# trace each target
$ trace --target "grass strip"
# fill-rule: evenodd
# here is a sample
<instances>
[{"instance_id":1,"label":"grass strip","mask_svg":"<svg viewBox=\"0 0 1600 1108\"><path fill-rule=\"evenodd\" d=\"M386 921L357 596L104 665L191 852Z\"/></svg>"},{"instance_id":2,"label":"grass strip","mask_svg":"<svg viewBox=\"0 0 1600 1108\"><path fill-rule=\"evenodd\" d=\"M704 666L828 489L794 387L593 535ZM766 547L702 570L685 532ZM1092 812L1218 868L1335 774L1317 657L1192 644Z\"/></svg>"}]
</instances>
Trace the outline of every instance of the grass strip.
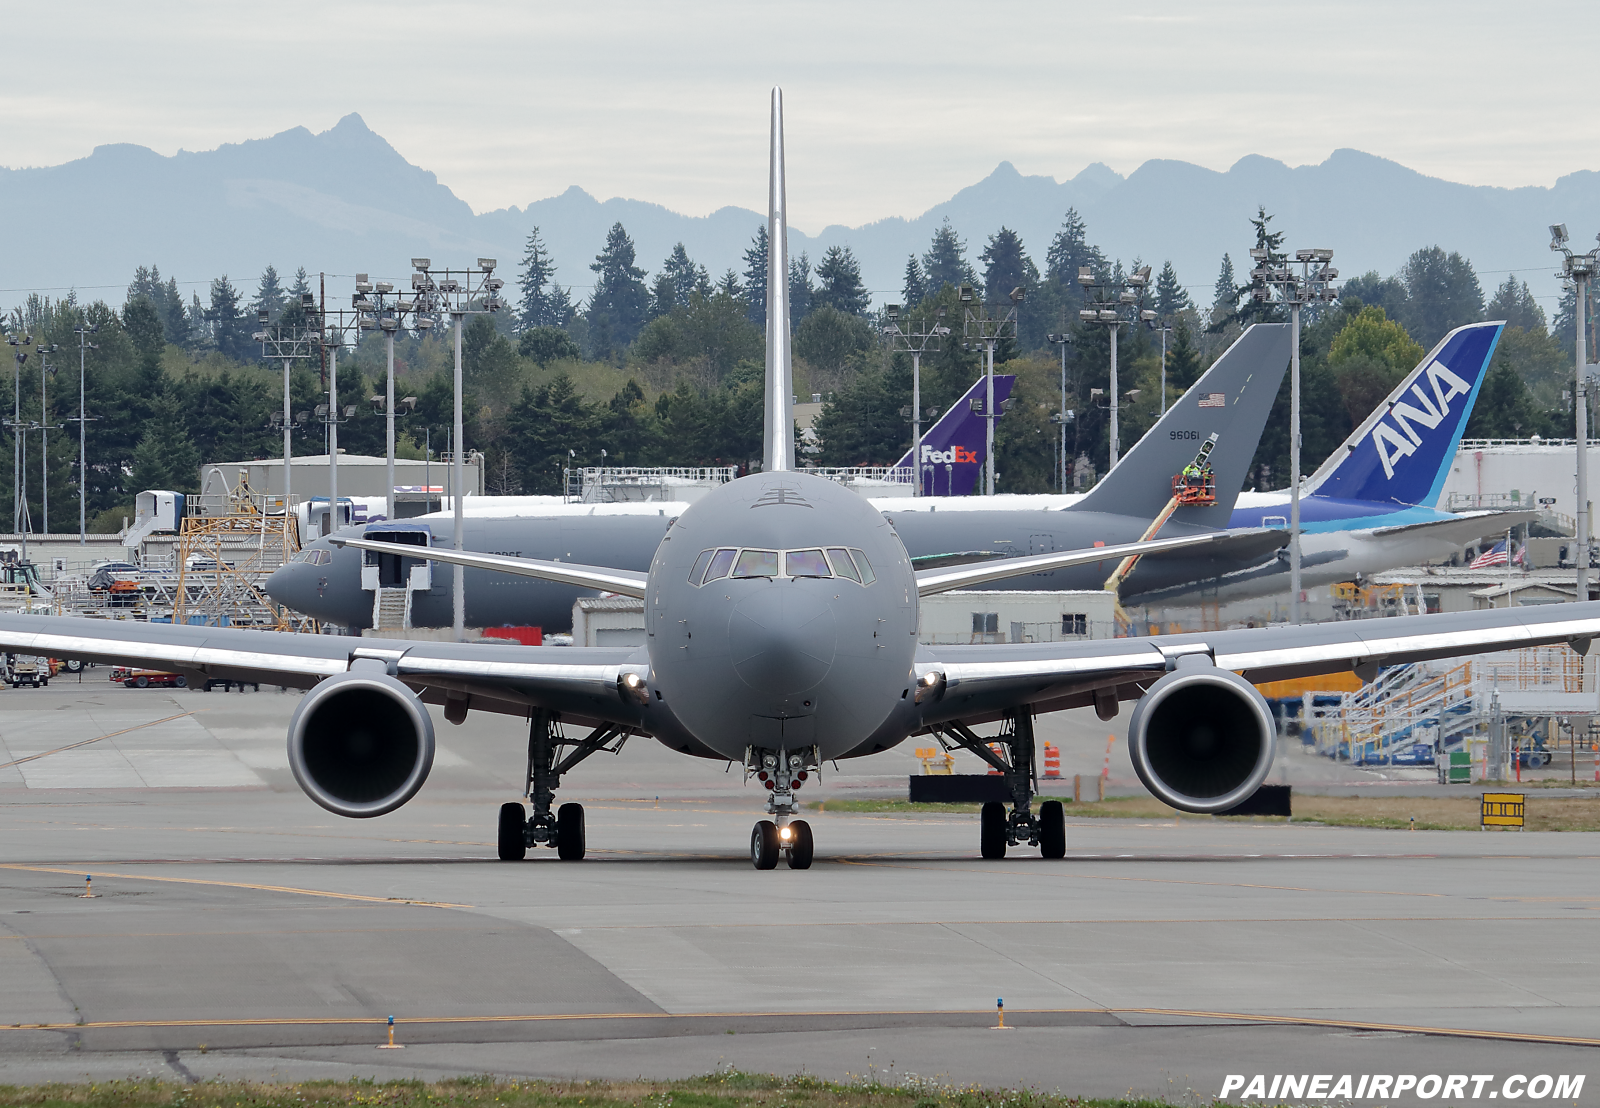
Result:
<instances>
[{"instance_id":1,"label":"grass strip","mask_svg":"<svg viewBox=\"0 0 1600 1108\"><path fill-rule=\"evenodd\" d=\"M830 1082L803 1075L783 1077L728 1070L677 1081L534 1081L481 1076L432 1082L351 1080L290 1083L202 1081L197 1084L152 1080L0 1087L0 1108L387 1108L896 1108L1169 1108L1164 1101L1137 1099L1082 1099L1033 1091L953 1085L911 1074L875 1071L846 1082Z\"/></svg>"}]
</instances>

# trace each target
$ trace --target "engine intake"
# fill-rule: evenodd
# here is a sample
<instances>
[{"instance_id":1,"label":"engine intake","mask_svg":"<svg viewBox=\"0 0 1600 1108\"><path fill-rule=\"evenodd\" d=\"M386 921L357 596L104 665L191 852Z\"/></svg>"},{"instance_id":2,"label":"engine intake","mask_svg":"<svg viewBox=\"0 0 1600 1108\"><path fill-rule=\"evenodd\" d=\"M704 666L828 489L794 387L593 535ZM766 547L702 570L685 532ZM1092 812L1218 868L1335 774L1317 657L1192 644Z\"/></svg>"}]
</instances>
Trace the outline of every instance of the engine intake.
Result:
<instances>
[{"instance_id":1,"label":"engine intake","mask_svg":"<svg viewBox=\"0 0 1600 1108\"><path fill-rule=\"evenodd\" d=\"M350 672L325 680L305 695L290 723L288 750L291 769L304 792L319 805L344 817L365 818L386 814L408 801L426 780L433 762L435 743L432 719L416 695L398 680L383 673Z\"/></svg>"},{"instance_id":2,"label":"engine intake","mask_svg":"<svg viewBox=\"0 0 1600 1108\"><path fill-rule=\"evenodd\" d=\"M1274 760L1276 728L1269 706L1254 686L1230 671L1191 663L1160 678L1137 703L1129 724L1130 756L1141 781L1162 801L1185 812L1212 813L1230 809L1253 794L1264 780Z\"/></svg>"}]
</instances>

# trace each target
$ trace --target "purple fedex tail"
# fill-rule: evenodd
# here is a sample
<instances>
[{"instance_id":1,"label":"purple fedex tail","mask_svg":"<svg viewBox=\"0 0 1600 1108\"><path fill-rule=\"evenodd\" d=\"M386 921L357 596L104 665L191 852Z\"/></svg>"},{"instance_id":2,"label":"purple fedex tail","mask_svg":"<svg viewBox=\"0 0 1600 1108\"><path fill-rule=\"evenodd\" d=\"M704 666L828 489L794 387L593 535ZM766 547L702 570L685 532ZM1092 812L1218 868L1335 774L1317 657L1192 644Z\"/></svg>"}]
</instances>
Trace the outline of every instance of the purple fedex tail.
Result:
<instances>
[{"instance_id":1,"label":"purple fedex tail","mask_svg":"<svg viewBox=\"0 0 1600 1108\"><path fill-rule=\"evenodd\" d=\"M986 394L985 379L981 378L923 434L920 459L914 459L910 450L892 468L908 468L916 465L922 485L921 494L927 496L967 496L973 492L985 459L985 433L983 416L973 410L973 400L983 400ZM996 374L994 378L994 396L997 409L1010 396L1016 376Z\"/></svg>"}]
</instances>

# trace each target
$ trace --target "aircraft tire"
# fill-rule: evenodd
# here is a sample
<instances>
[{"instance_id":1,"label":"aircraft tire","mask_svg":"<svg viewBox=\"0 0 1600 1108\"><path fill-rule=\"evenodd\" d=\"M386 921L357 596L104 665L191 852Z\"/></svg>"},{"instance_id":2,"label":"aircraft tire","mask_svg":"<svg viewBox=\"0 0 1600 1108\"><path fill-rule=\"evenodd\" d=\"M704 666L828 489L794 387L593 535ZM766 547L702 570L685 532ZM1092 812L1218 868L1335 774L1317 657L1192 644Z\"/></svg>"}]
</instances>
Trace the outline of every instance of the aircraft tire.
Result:
<instances>
[{"instance_id":1,"label":"aircraft tire","mask_svg":"<svg viewBox=\"0 0 1600 1108\"><path fill-rule=\"evenodd\" d=\"M1055 859L1064 858L1066 851L1066 833L1063 804L1059 801L1051 800L1042 803L1039 810L1040 832L1040 846L1042 857Z\"/></svg>"},{"instance_id":2,"label":"aircraft tire","mask_svg":"<svg viewBox=\"0 0 1600 1108\"><path fill-rule=\"evenodd\" d=\"M759 870L770 870L776 867L779 854L777 827L771 820L761 820L754 825L751 838L751 858L753 866Z\"/></svg>"},{"instance_id":3,"label":"aircraft tire","mask_svg":"<svg viewBox=\"0 0 1600 1108\"><path fill-rule=\"evenodd\" d=\"M582 860L586 852L586 838L584 810L580 803L568 803L560 806L557 813L557 851L559 859L573 861Z\"/></svg>"},{"instance_id":4,"label":"aircraft tire","mask_svg":"<svg viewBox=\"0 0 1600 1108\"><path fill-rule=\"evenodd\" d=\"M1005 805L998 802L989 802L982 806L980 817L980 850L982 858L993 860L1004 858L1007 850Z\"/></svg>"},{"instance_id":5,"label":"aircraft tire","mask_svg":"<svg viewBox=\"0 0 1600 1108\"><path fill-rule=\"evenodd\" d=\"M525 859L527 849L524 833L526 818L522 803L513 802L502 805L499 812L498 835L498 858L503 861L516 861Z\"/></svg>"},{"instance_id":6,"label":"aircraft tire","mask_svg":"<svg viewBox=\"0 0 1600 1108\"><path fill-rule=\"evenodd\" d=\"M796 820L789 824L793 837L793 841L787 852L787 863L789 868L797 870L809 869L813 860L813 836L809 824L805 821Z\"/></svg>"}]
</instances>

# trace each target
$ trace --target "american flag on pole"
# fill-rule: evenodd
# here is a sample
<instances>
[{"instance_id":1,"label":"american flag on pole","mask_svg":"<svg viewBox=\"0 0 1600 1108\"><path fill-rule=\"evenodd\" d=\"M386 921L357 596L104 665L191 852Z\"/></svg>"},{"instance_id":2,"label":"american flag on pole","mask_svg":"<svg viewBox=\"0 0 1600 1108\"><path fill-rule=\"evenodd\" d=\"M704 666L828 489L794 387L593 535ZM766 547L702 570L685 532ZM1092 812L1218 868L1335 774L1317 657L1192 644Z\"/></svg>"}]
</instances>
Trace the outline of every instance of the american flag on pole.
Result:
<instances>
[{"instance_id":1,"label":"american flag on pole","mask_svg":"<svg viewBox=\"0 0 1600 1108\"><path fill-rule=\"evenodd\" d=\"M1469 568L1484 568L1508 564L1509 557L1508 550L1508 540L1502 540L1489 550L1482 553L1470 563Z\"/></svg>"}]
</instances>

